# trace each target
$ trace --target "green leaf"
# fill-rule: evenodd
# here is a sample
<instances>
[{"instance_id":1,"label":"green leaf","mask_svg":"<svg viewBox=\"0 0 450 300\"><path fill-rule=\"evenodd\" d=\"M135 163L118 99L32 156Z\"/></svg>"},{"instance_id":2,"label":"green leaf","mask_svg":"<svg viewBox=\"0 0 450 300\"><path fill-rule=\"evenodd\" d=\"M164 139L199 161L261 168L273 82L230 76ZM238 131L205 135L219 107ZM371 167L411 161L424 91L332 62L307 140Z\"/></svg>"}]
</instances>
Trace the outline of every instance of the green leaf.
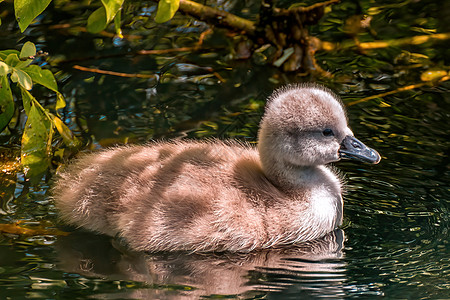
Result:
<instances>
[{"instance_id":1,"label":"green leaf","mask_svg":"<svg viewBox=\"0 0 450 300\"><path fill-rule=\"evenodd\" d=\"M169 21L174 15L178 9L179 7L179 1L181 0L160 0L158 3L157 13L155 18L155 22L159 23L163 23Z\"/></svg>"},{"instance_id":2,"label":"green leaf","mask_svg":"<svg viewBox=\"0 0 450 300\"><path fill-rule=\"evenodd\" d=\"M0 59L5 60L6 60L7 56L11 54L16 54L18 58L19 52L19 51L11 49L6 50L0 51Z\"/></svg>"},{"instance_id":3,"label":"green leaf","mask_svg":"<svg viewBox=\"0 0 450 300\"><path fill-rule=\"evenodd\" d=\"M123 39L123 36L122 31L120 25L121 27L121 14L122 13L118 12L115 17L114 20L115 29L117 37L120 37L118 38Z\"/></svg>"},{"instance_id":4,"label":"green leaf","mask_svg":"<svg viewBox=\"0 0 450 300\"><path fill-rule=\"evenodd\" d=\"M125 0L101 0L102 3L106 11L106 23L108 23L112 21L117 13L120 9L124 1Z\"/></svg>"},{"instance_id":5,"label":"green leaf","mask_svg":"<svg viewBox=\"0 0 450 300\"><path fill-rule=\"evenodd\" d=\"M14 82L18 82L20 86L21 86L27 90L30 90L32 87L32 80L30 76L26 73L23 71L19 69L14 69L11 76L11 80Z\"/></svg>"},{"instance_id":6,"label":"green leaf","mask_svg":"<svg viewBox=\"0 0 450 300\"><path fill-rule=\"evenodd\" d=\"M34 100L36 101L32 95L26 90L22 88L21 90L22 100L25 112L28 115L30 113L30 109L32 104L33 99Z\"/></svg>"},{"instance_id":7,"label":"green leaf","mask_svg":"<svg viewBox=\"0 0 450 300\"><path fill-rule=\"evenodd\" d=\"M1 61L0 62L0 76L4 76L7 75L10 71L10 70L9 66L5 63Z\"/></svg>"},{"instance_id":8,"label":"green leaf","mask_svg":"<svg viewBox=\"0 0 450 300\"><path fill-rule=\"evenodd\" d=\"M35 45L31 42L26 42L23 46L20 53L19 57L20 59L25 58L27 58L31 56L35 56L36 54L36 49Z\"/></svg>"},{"instance_id":9,"label":"green leaf","mask_svg":"<svg viewBox=\"0 0 450 300\"><path fill-rule=\"evenodd\" d=\"M58 92L58 89L56 81L51 71L46 69L43 69L39 66L35 65L31 65L26 68L22 70L27 73L31 78L33 82L42 85L47 88L55 92Z\"/></svg>"},{"instance_id":10,"label":"green leaf","mask_svg":"<svg viewBox=\"0 0 450 300\"><path fill-rule=\"evenodd\" d=\"M28 177L35 177L41 175L46 171L50 163L50 156L49 149L51 149L52 132L51 127L51 122L40 108L33 104L30 108L22 137L21 157L21 161L24 168L25 175Z\"/></svg>"},{"instance_id":11,"label":"green leaf","mask_svg":"<svg viewBox=\"0 0 450 300\"><path fill-rule=\"evenodd\" d=\"M93 12L88 18L87 25L87 30L92 33L96 33L100 32L105 29L107 25L106 12L104 7L103 6Z\"/></svg>"},{"instance_id":12,"label":"green leaf","mask_svg":"<svg viewBox=\"0 0 450 300\"><path fill-rule=\"evenodd\" d=\"M9 123L14 113L15 108L13 98L8 80L7 75L3 76L0 76L0 132L2 132Z\"/></svg>"},{"instance_id":13,"label":"green leaf","mask_svg":"<svg viewBox=\"0 0 450 300\"><path fill-rule=\"evenodd\" d=\"M63 108L67 105L66 104L65 100L62 94L58 92L57 93L57 99L55 107L55 110L58 111L58 110Z\"/></svg>"},{"instance_id":14,"label":"green leaf","mask_svg":"<svg viewBox=\"0 0 450 300\"><path fill-rule=\"evenodd\" d=\"M15 53L10 53L6 58L4 62L11 67L15 67L17 64L21 62L17 54Z\"/></svg>"},{"instance_id":15,"label":"green leaf","mask_svg":"<svg viewBox=\"0 0 450 300\"><path fill-rule=\"evenodd\" d=\"M52 0L14 0L14 7L16 19L22 32L26 29L33 20L44 11L51 1Z\"/></svg>"},{"instance_id":16,"label":"green leaf","mask_svg":"<svg viewBox=\"0 0 450 300\"><path fill-rule=\"evenodd\" d=\"M34 57L36 54L36 49L35 45L31 42L26 42L23 46L19 55L19 57L21 61L14 66L19 69L22 69L28 66L33 60L33 59L28 57ZM29 58L25 60L24 61L25 58Z\"/></svg>"},{"instance_id":17,"label":"green leaf","mask_svg":"<svg viewBox=\"0 0 450 300\"><path fill-rule=\"evenodd\" d=\"M75 137L69 128L65 125L61 119L56 116L53 116L53 124L56 128L57 130L60 134L63 139L63 141L67 146L71 148L75 148L79 146L80 144L79 140Z\"/></svg>"},{"instance_id":18,"label":"green leaf","mask_svg":"<svg viewBox=\"0 0 450 300\"><path fill-rule=\"evenodd\" d=\"M16 64L15 68L20 69L26 68L32 61L32 59L28 59L24 61L21 60L20 62Z\"/></svg>"}]
</instances>

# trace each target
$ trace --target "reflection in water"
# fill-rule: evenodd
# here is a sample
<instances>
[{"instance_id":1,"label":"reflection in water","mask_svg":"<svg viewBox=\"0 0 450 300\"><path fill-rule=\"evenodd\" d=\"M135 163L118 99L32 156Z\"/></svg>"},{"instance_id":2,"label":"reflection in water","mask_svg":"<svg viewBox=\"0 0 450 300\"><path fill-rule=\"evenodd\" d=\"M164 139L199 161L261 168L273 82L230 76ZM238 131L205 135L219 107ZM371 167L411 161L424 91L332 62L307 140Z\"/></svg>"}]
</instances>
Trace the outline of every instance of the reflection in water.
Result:
<instances>
[{"instance_id":1,"label":"reflection in water","mask_svg":"<svg viewBox=\"0 0 450 300\"><path fill-rule=\"evenodd\" d=\"M341 261L344 237L343 230L337 230L320 239L306 243L293 246L248 253L215 253L191 254L184 252L166 252L150 254L139 252L131 252L117 241L105 236L98 236L91 233L77 232L65 237L60 237L55 245L59 259L59 267L67 272L76 273L86 277L93 277L111 280L131 281L145 283L137 288L127 289L122 293L95 295L96 298L134 298L197 299L202 296L215 295L236 295L248 297L273 292L289 290L295 285L296 295L318 295L336 298L344 295L342 288L345 277L345 262Z\"/></svg>"}]
</instances>

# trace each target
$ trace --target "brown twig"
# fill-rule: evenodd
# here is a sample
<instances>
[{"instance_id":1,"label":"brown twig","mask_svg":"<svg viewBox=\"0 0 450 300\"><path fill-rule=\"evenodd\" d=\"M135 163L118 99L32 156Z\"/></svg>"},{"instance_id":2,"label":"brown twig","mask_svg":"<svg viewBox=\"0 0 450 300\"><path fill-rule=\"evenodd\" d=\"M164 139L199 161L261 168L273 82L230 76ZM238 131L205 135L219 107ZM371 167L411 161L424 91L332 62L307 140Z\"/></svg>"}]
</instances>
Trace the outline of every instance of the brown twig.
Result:
<instances>
[{"instance_id":1,"label":"brown twig","mask_svg":"<svg viewBox=\"0 0 450 300\"><path fill-rule=\"evenodd\" d=\"M224 79L218 72L213 72L212 74L220 81L223 83L227 82L226 81L226 79Z\"/></svg>"},{"instance_id":2,"label":"brown twig","mask_svg":"<svg viewBox=\"0 0 450 300\"><path fill-rule=\"evenodd\" d=\"M156 55L172 53L187 52L196 51L200 49L206 36L212 32L210 28L201 33L198 42L194 46L188 47L173 48L167 49L162 49L142 50L132 53L129 52L125 53L118 53L106 55L98 56L94 56L79 58L73 58L58 62L61 63L71 63L89 60L95 60L109 58L120 57L132 55Z\"/></svg>"},{"instance_id":3,"label":"brown twig","mask_svg":"<svg viewBox=\"0 0 450 300\"><path fill-rule=\"evenodd\" d=\"M199 37L199 42L198 40L197 46L201 46L203 44L204 40L206 37L208 35L214 32L213 31L213 30L209 28L209 29L206 30L201 33Z\"/></svg>"},{"instance_id":4,"label":"brown twig","mask_svg":"<svg viewBox=\"0 0 450 300\"><path fill-rule=\"evenodd\" d=\"M92 68L89 68L77 65L74 65L73 68L82 71L95 73L108 75L121 77L134 78L158 78L158 75L154 74L134 74L118 72L104 70ZM222 82L226 82L226 81L220 74L216 72L212 72L212 73L218 80Z\"/></svg>"},{"instance_id":5,"label":"brown twig","mask_svg":"<svg viewBox=\"0 0 450 300\"><path fill-rule=\"evenodd\" d=\"M159 75L151 74L134 74L117 72L104 70L97 69L84 67L78 65L74 65L73 68L79 70L83 71L96 73L115 76L133 78L157 78L158 76Z\"/></svg>"}]
</instances>

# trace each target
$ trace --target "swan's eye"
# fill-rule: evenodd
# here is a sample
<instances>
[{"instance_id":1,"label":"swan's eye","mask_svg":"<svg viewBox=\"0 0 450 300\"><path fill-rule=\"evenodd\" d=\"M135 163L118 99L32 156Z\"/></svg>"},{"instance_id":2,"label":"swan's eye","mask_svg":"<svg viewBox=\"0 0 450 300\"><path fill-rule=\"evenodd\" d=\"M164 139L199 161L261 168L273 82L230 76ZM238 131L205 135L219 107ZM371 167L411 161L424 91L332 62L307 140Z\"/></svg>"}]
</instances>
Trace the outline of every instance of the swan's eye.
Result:
<instances>
[{"instance_id":1,"label":"swan's eye","mask_svg":"<svg viewBox=\"0 0 450 300\"><path fill-rule=\"evenodd\" d=\"M325 136L334 136L334 134L333 130L329 129L326 129L321 133Z\"/></svg>"}]
</instances>

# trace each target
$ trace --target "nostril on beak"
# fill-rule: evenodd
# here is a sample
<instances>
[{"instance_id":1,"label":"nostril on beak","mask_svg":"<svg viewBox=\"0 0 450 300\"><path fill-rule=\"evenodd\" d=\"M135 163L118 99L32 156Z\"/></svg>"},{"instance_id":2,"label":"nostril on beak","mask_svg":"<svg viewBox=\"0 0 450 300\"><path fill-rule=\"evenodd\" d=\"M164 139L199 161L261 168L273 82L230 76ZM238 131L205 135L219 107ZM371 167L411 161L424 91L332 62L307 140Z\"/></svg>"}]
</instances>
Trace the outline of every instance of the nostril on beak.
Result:
<instances>
[{"instance_id":1,"label":"nostril on beak","mask_svg":"<svg viewBox=\"0 0 450 300\"><path fill-rule=\"evenodd\" d=\"M358 149L362 149L362 145L356 141L354 139L351 143L352 147Z\"/></svg>"},{"instance_id":2,"label":"nostril on beak","mask_svg":"<svg viewBox=\"0 0 450 300\"><path fill-rule=\"evenodd\" d=\"M368 147L363 143L354 137L355 136L347 135L341 144L339 152L341 158L347 158L359 160L375 164L379 162L381 158L378 153L374 150Z\"/></svg>"}]
</instances>

